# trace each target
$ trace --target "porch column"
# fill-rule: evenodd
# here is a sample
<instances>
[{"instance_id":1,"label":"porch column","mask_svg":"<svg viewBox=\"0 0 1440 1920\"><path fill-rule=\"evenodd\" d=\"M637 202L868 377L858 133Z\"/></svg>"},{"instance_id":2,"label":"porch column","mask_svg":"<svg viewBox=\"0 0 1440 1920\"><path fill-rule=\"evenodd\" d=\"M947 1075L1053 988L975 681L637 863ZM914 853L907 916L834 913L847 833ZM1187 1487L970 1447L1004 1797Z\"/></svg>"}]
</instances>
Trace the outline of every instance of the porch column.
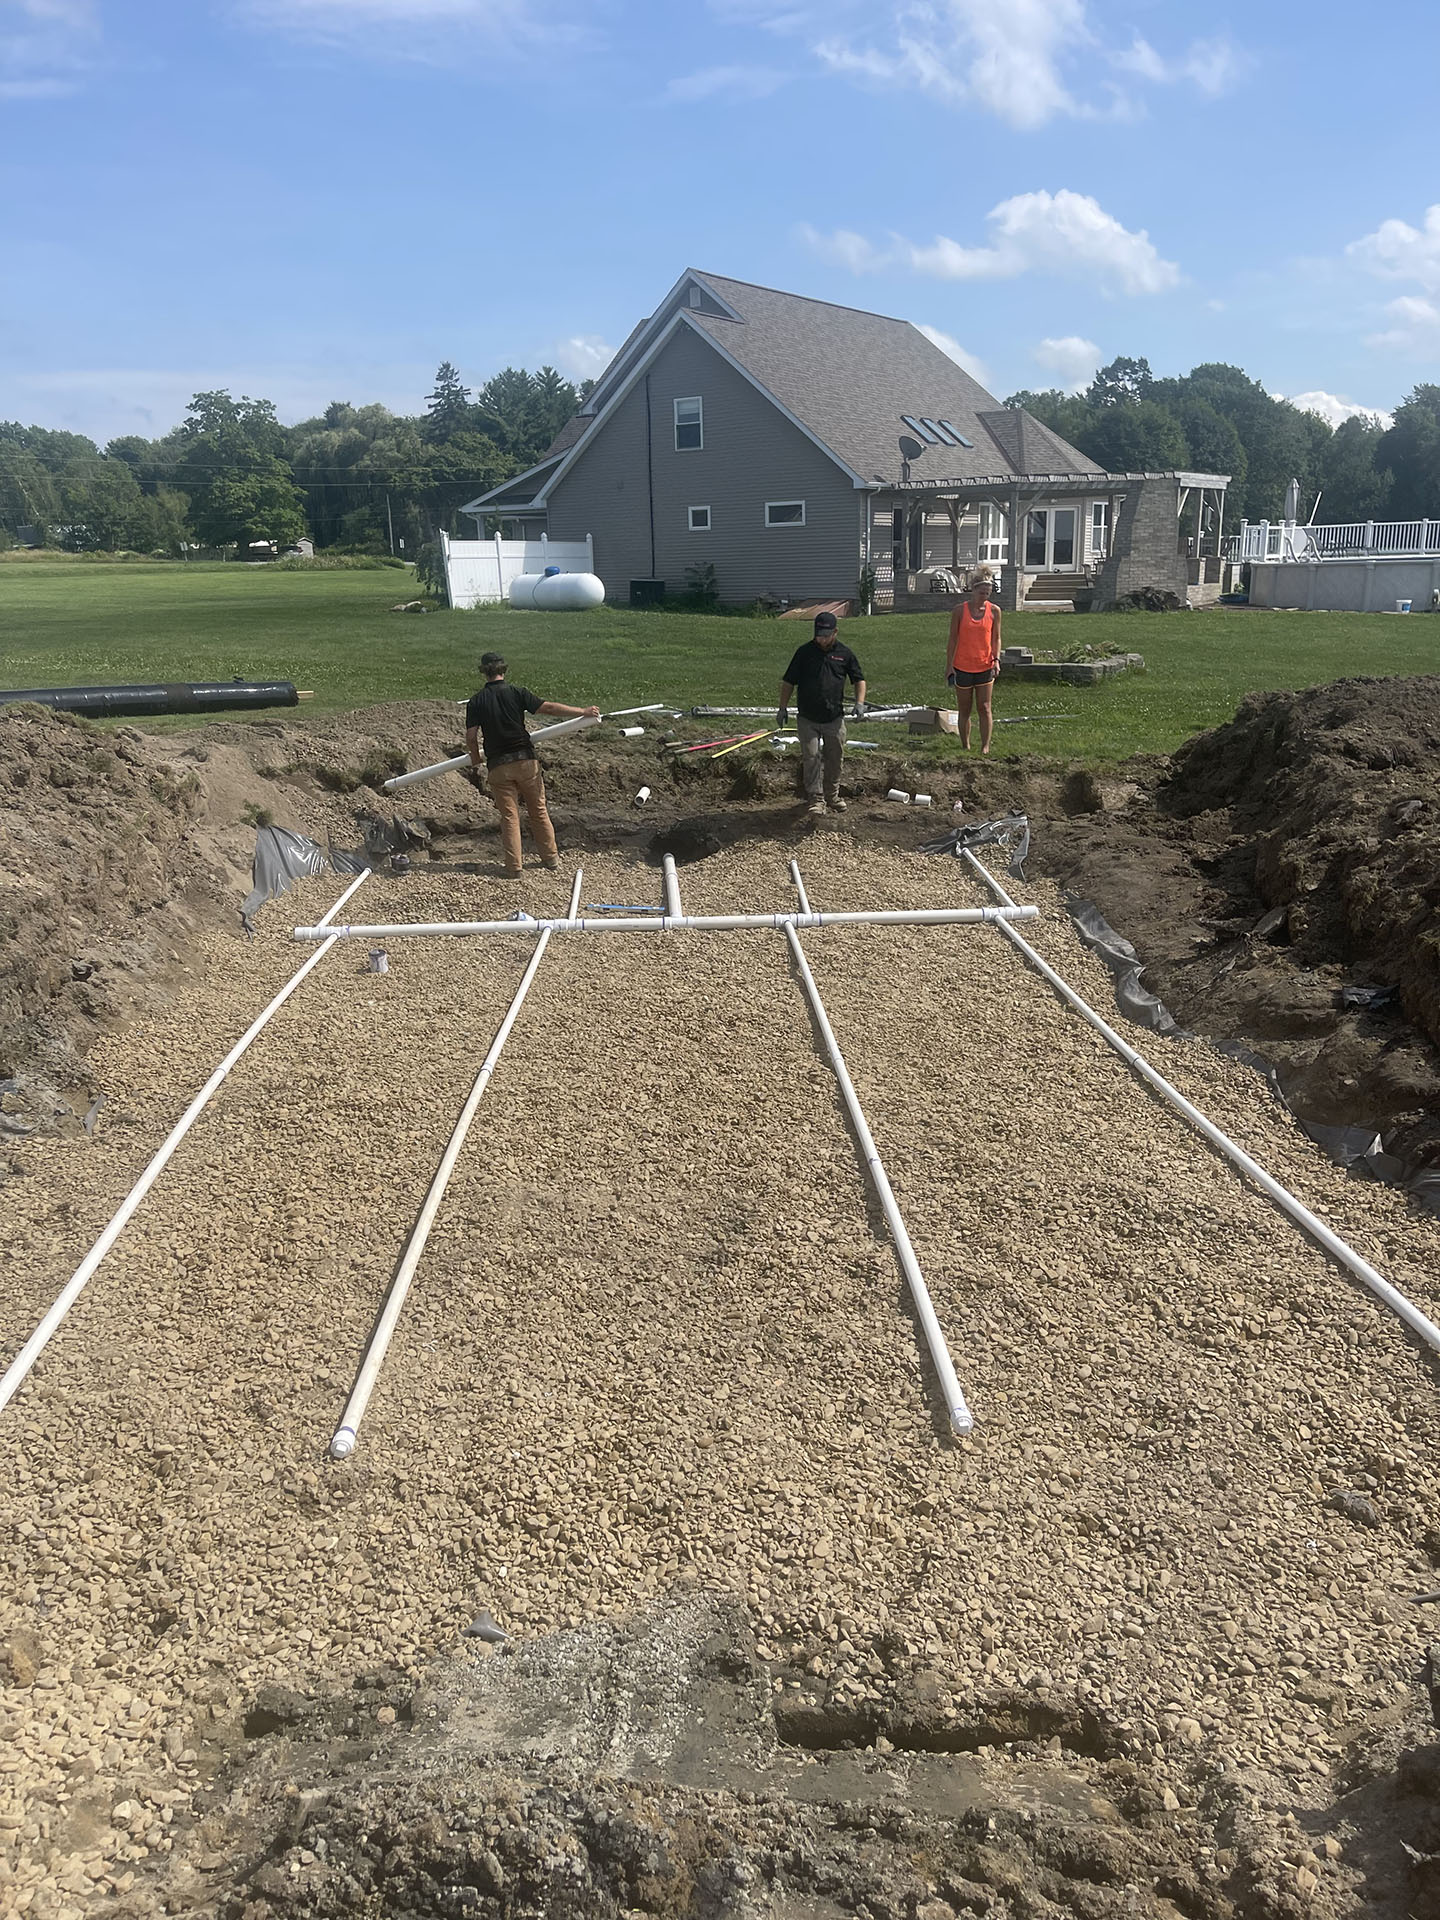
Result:
<instances>
[{"instance_id":1,"label":"porch column","mask_svg":"<svg viewBox=\"0 0 1440 1920\"><path fill-rule=\"evenodd\" d=\"M1020 603L1020 573L1024 550L1024 531L1021 515L1021 496L1018 485L1011 488L1008 503L1009 527L1009 565L1002 568L998 603L1002 612L1016 612Z\"/></svg>"}]
</instances>

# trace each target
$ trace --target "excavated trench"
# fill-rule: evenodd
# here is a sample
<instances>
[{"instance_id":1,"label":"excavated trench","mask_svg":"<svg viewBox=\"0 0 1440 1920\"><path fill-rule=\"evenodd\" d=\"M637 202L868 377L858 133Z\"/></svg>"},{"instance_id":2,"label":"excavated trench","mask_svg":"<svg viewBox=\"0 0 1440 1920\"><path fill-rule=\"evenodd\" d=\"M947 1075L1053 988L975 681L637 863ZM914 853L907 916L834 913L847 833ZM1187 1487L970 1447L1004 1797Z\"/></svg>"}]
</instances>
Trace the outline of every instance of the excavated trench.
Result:
<instances>
[{"instance_id":1,"label":"excavated trench","mask_svg":"<svg viewBox=\"0 0 1440 1920\"><path fill-rule=\"evenodd\" d=\"M247 1059L0 1425L7 1586L0 1602L0 1887L35 1911L603 1916L1119 1914L1263 1917L1433 1912L1440 1797L1422 1673L1434 1535L1435 1366L1400 1329L1162 1114L986 929L807 934L806 943L979 1419L965 1443L936 1437L925 1356L779 940L556 941L435 1237L356 1461L327 1467L323 1447L426 1181L519 969L505 948L394 943L384 979L342 945ZM636 743L562 742L548 774L561 840L600 898L660 898L656 860L673 852L696 912L785 906L789 857L833 907L968 900L959 868L912 851L952 820L1029 806L1044 953L1099 1006L1111 983L1071 934L1046 871L1088 894L1133 941L1184 1026L1269 1049L1293 1087L1351 1079L1386 1125L1432 1111L1435 681L1269 695L1170 764L1093 769L863 766L848 814L810 822L782 762L662 783ZM454 739L452 714L393 708L312 729L216 726L162 737L0 714L6 937L0 1011L9 1161L0 1214L9 1259L0 1340L13 1353L218 1053L302 957L284 934L340 890L326 879L264 910L248 945L234 923L257 814L349 847L393 757L436 759ZM1144 1041L1166 1073L1434 1313L1438 1228L1405 1200L1327 1166L1252 1076L1193 1040ZM458 783L429 799L411 873L371 881L375 919L555 908L552 876L503 892L488 801ZM927 818L878 797L906 779L937 794ZM1395 985L1390 1007L1344 1010L1342 986ZM510 1636L497 1650L466 1635L478 1612Z\"/></svg>"}]
</instances>

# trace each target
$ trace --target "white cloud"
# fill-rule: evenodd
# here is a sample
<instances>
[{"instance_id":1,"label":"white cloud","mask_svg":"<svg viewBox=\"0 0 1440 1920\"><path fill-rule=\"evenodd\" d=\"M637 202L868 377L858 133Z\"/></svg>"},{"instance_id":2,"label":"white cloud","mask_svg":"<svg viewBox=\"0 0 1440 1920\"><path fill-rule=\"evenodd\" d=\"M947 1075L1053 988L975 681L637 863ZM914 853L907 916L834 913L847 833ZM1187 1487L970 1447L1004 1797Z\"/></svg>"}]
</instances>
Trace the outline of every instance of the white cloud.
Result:
<instances>
[{"instance_id":1,"label":"white cloud","mask_svg":"<svg viewBox=\"0 0 1440 1920\"><path fill-rule=\"evenodd\" d=\"M857 41L834 35L814 43L813 52L825 69L879 85L916 90L949 106L977 106L1026 131L1037 128L1056 116L1088 111L1067 87L1061 68L1064 57L1089 43L1083 0L1012 0L1002 9L987 0L893 0L872 39Z\"/></svg>"},{"instance_id":2,"label":"white cloud","mask_svg":"<svg viewBox=\"0 0 1440 1920\"><path fill-rule=\"evenodd\" d=\"M1407 295L1398 297L1387 304L1385 312L1395 325L1367 337L1366 344L1384 349L1423 353L1440 351L1440 306L1423 296Z\"/></svg>"},{"instance_id":3,"label":"white cloud","mask_svg":"<svg viewBox=\"0 0 1440 1920\"><path fill-rule=\"evenodd\" d=\"M1277 395L1272 397L1288 400L1298 410L1314 414L1325 420L1334 428L1351 418L1358 417L1373 421L1387 428L1393 424L1393 415L1381 409L1364 407L1322 390L1313 390L1289 396Z\"/></svg>"},{"instance_id":4,"label":"white cloud","mask_svg":"<svg viewBox=\"0 0 1440 1920\"><path fill-rule=\"evenodd\" d=\"M64 97L77 91L97 49L100 33L99 20L91 0L0 0L0 100L40 100Z\"/></svg>"},{"instance_id":5,"label":"white cloud","mask_svg":"<svg viewBox=\"0 0 1440 1920\"><path fill-rule=\"evenodd\" d=\"M1224 37L1194 41L1181 52L1168 56L1137 37L1126 52L1106 57L1105 49L1118 39L1115 24L1091 17L1099 9L1082 0L1010 0L1001 8L991 0L786 0L710 0L710 11L723 25L802 40L822 70L866 86L915 92L950 107L991 114L1019 130L1031 131L1057 118L1126 117L1135 110L1124 88L1187 82L1209 98L1228 91L1245 68L1243 59Z\"/></svg>"},{"instance_id":6,"label":"white cloud","mask_svg":"<svg viewBox=\"0 0 1440 1920\"><path fill-rule=\"evenodd\" d=\"M1426 209L1423 227L1418 229L1397 218L1387 219L1373 232L1347 245L1346 256L1368 272L1383 278L1413 280L1428 291L1440 291L1440 202Z\"/></svg>"},{"instance_id":7,"label":"white cloud","mask_svg":"<svg viewBox=\"0 0 1440 1920\"><path fill-rule=\"evenodd\" d=\"M1179 266L1162 258L1144 230L1128 231L1090 196L1063 189L1055 194L1043 190L1016 196L999 204L986 217L993 233L990 245L968 246L942 235L921 246L894 235L888 248L879 248L861 235L842 229L826 237L806 227L801 234L816 251L857 273L899 266L929 277L951 280L1010 279L1031 271L1079 279L1128 294L1161 293L1180 284Z\"/></svg>"},{"instance_id":8,"label":"white cloud","mask_svg":"<svg viewBox=\"0 0 1440 1920\"><path fill-rule=\"evenodd\" d=\"M892 255L863 236L851 230L839 229L827 235L804 223L798 229L798 236L809 249L821 257L857 275L882 270L892 263Z\"/></svg>"},{"instance_id":9,"label":"white cloud","mask_svg":"<svg viewBox=\"0 0 1440 1920\"><path fill-rule=\"evenodd\" d=\"M672 103L691 103L717 98L735 101L766 99L784 86L789 76L781 70L760 66L731 65L712 67L671 79L663 97Z\"/></svg>"},{"instance_id":10,"label":"white cloud","mask_svg":"<svg viewBox=\"0 0 1440 1920\"><path fill-rule=\"evenodd\" d=\"M953 336L928 323L914 323L922 334L988 391L990 390L990 375L984 362L964 348Z\"/></svg>"},{"instance_id":11,"label":"white cloud","mask_svg":"<svg viewBox=\"0 0 1440 1920\"><path fill-rule=\"evenodd\" d=\"M1233 89L1243 76L1248 62L1224 37L1194 41L1182 54L1167 59L1142 37L1136 35L1130 47L1112 58L1114 67L1154 84L1171 84L1187 80L1208 98L1217 98Z\"/></svg>"},{"instance_id":12,"label":"white cloud","mask_svg":"<svg viewBox=\"0 0 1440 1920\"><path fill-rule=\"evenodd\" d=\"M1099 347L1093 342L1080 336L1042 338L1031 355L1039 366L1058 376L1065 391L1078 392L1088 386L1100 364L1101 355Z\"/></svg>"},{"instance_id":13,"label":"white cloud","mask_svg":"<svg viewBox=\"0 0 1440 1920\"><path fill-rule=\"evenodd\" d=\"M596 334L570 336L559 344L554 351L554 360L558 370L576 381L598 378L613 358L616 350Z\"/></svg>"}]
</instances>

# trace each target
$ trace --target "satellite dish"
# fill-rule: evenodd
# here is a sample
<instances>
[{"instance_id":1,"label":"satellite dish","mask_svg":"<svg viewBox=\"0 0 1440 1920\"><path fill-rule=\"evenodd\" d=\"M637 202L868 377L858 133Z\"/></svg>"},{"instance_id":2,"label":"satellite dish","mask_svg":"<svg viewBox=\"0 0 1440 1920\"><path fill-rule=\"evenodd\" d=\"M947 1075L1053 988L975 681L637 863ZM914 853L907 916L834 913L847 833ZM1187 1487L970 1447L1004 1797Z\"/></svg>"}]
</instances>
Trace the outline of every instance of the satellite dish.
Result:
<instances>
[{"instance_id":1,"label":"satellite dish","mask_svg":"<svg viewBox=\"0 0 1440 1920\"><path fill-rule=\"evenodd\" d=\"M908 484L911 478L910 463L925 452L925 446L918 440L908 435L900 435L898 444L901 457L901 484Z\"/></svg>"}]
</instances>

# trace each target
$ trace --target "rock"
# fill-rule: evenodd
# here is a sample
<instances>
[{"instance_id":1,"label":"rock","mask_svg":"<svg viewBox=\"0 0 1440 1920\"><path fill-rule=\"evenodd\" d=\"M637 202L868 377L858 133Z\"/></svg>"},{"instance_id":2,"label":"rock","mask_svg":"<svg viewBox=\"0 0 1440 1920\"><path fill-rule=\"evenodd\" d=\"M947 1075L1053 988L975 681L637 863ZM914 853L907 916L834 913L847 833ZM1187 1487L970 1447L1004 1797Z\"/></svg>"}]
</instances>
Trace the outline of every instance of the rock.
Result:
<instances>
[{"instance_id":1,"label":"rock","mask_svg":"<svg viewBox=\"0 0 1440 1920\"><path fill-rule=\"evenodd\" d=\"M27 1629L15 1629L5 1643L5 1658L10 1680L14 1686L27 1688L32 1686L43 1663L43 1651L37 1637Z\"/></svg>"},{"instance_id":2,"label":"rock","mask_svg":"<svg viewBox=\"0 0 1440 1920\"><path fill-rule=\"evenodd\" d=\"M278 1684L268 1683L260 1688L243 1722L244 1735L250 1739L262 1738L297 1725L307 1717L311 1707L304 1696Z\"/></svg>"},{"instance_id":3,"label":"rock","mask_svg":"<svg viewBox=\"0 0 1440 1920\"><path fill-rule=\"evenodd\" d=\"M1324 1505L1355 1523L1372 1529L1380 1527L1382 1518L1370 1498L1349 1489L1339 1489L1330 1495Z\"/></svg>"}]
</instances>

